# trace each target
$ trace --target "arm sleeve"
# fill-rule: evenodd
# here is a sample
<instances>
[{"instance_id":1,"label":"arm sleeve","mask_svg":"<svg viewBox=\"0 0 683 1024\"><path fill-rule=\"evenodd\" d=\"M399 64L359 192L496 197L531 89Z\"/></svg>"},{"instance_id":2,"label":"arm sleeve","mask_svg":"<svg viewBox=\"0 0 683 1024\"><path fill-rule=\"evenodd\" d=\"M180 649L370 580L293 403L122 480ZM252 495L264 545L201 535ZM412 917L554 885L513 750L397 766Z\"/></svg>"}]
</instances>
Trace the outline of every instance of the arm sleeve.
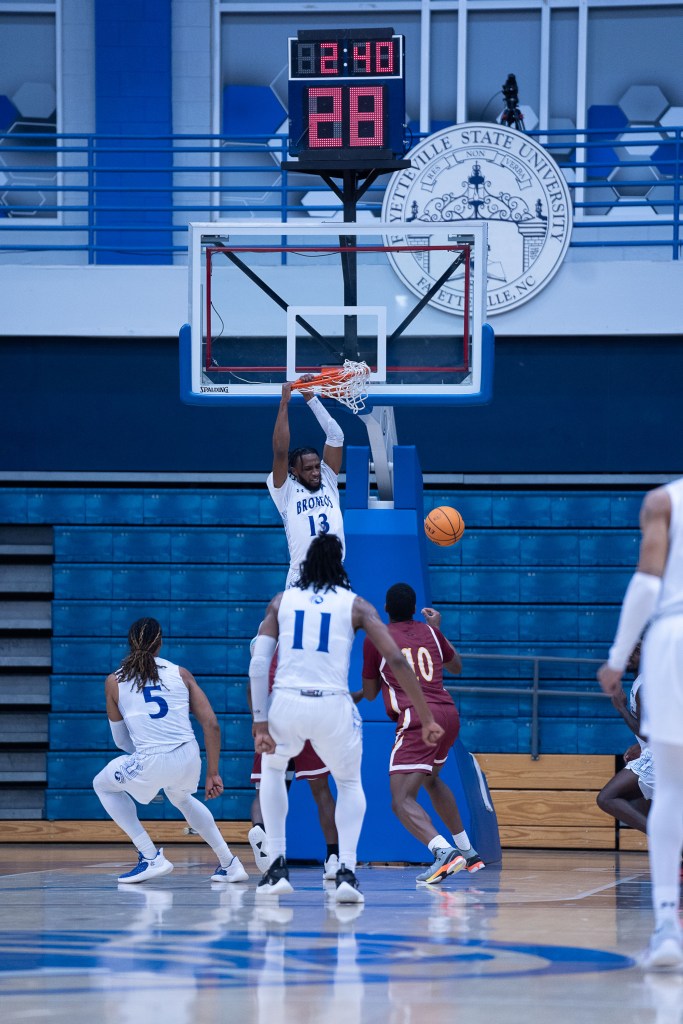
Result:
<instances>
[{"instance_id":1,"label":"arm sleeve","mask_svg":"<svg viewBox=\"0 0 683 1024\"><path fill-rule=\"evenodd\" d=\"M627 588L622 605L619 621L615 638L609 653L608 664L611 669L623 671L633 650L655 609L662 583L661 577L636 571Z\"/></svg>"},{"instance_id":2,"label":"arm sleeve","mask_svg":"<svg viewBox=\"0 0 683 1024\"><path fill-rule=\"evenodd\" d=\"M277 644L276 638L266 635L257 635L249 668L253 718L255 722L263 722L268 720L269 670Z\"/></svg>"},{"instance_id":3,"label":"arm sleeve","mask_svg":"<svg viewBox=\"0 0 683 1024\"><path fill-rule=\"evenodd\" d=\"M110 718L109 723L114 741L117 747L127 753L132 753L136 750L125 721L112 721Z\"/></svg>"},{"instance_id":4,"label":"arm sleeve","mask_svg":"<svg viewBox=\"0 0 683 1024\"><path fill-rule=\"evenodd\" d=\"M325 443L331 447L343 447L344 441L344 435L342 429L336 421L327 411L318 398L315 396L306 404L320 424L325 433Z\"/></svg>"}]
</instances>

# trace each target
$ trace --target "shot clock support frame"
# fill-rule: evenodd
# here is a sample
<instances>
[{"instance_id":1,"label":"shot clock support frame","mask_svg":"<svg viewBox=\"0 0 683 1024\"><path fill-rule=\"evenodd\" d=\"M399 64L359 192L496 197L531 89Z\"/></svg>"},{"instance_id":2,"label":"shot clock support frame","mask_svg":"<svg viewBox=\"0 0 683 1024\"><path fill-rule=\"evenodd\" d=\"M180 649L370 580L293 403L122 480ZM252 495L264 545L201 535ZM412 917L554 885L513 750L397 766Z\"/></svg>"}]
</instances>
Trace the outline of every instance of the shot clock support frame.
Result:
<instances>
[{"instance_id":1,"label":"shot clock support frame","mask_svg":"<svg viewBox=\"0 0 683 1024\"><path fill-rule=\"evenodd\" d=\"M358 201L381 174L402 170L411 167L411 160L390 160L377 167L370 163L366 166L359 165L358 160L339 160L332 166L320 166L315 162L306 163L300 160L283 162L283 169L308 174L317 174L342 202L344 223L355 223ZM378 406L360 416L368 432L378 492L381 500L389 501L393 500L393 464L391 454L397 439L393 406ZM352 251L341 252L344 306L357 306L357 253ZM357 318L351 315L344 317L344 359L359 361ZM357 239L355 235L340 235L340 245L355 247ZM335 182L335 178L342 179L339 185Z\"/></svg>"},{"instance_id":2,"label":"shot clock support frame","mask_svg":"<svg viewBox=\"0 0 683 1024\"><path fill-rule=\"evenodd\" d=\"M373 163L360 164L357 158L337 161L326 165L317 161L283 161L282 169L298 173L319 175L325 183L341 201L343 209L343 219L346 224L356 222L358 201L381 174L391 173L411 167L411 160L389 160L378 166ZM357 306L357 253L344 251L341 255L343 282L344 305ZM356 361L360 359L357 335L357 317L347 315L344 319L344 358ZM353 235L340 235L340 245L355 247L357 238ZM342 179L338 185L335 178Z\"/></svg>"}]
</instances>

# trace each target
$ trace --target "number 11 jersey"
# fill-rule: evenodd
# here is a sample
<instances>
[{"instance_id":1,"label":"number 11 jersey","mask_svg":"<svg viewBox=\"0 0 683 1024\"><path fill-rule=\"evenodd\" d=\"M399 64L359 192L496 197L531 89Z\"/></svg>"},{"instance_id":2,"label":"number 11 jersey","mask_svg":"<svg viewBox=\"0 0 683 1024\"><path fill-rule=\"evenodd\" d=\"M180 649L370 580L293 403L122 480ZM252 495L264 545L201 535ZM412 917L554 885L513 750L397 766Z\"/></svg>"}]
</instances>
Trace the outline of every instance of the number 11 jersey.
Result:
<instances>
[{"instance_id":1,"label":"number 11 jersey","mask_svg":"<svg viewBox=\"0 0 683 1024\"><path fill-rule=\"evenodd\" d=\"M332 533L340 538L344 555L345 544L343 521L339 500L337 475L322 460L320 487L315 491L310 491L289 474L284 484L280 488L275 488L272 472L267 479L267 485L271 496L283 520L290 554L290 566L285 586L290 587L299 579L301 563L305 558L312 540L320 534Z\"/></svg>"},{"instance_id":2,"label":"number 11 jersey","mask_svg":"<svg viewBox=\"0 0 683 1024\"><path fill-rule=\"evenodd\" d=\"M350 654L355 634L352 618L355 593L340 586L315 592L312 587L303 590L295 586L283 592L278 613L279 636L278 659L273 692L284 689L305 690L328 693L349 693L348 678Z\"/></svg>"}]
</instances>

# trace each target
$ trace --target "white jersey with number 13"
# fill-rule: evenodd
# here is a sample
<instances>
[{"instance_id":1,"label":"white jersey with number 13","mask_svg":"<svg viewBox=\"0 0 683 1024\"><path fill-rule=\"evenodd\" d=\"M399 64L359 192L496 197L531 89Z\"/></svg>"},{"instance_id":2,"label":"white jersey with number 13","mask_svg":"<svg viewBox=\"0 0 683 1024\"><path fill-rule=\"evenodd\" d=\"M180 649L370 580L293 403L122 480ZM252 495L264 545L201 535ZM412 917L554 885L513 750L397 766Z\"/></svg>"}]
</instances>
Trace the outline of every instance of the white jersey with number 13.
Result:
<instances>
[{"instance_id":1,"label":"white jersey with number 13","mask_svg":"<svg viewBox=\"0 0 683 1024\"><path fill-rule=\"evenodd\" d=\"M343 520L339 500L337 477L326 463L321 461L321 486L314 492L310 491L290 475L281 487L275 488L272 472L268 477L267 485L272 498L283 520L290 554L290 567L287 579L287 587L299 578L301 563L305 558L312 540L320 534L332 533L338 536L342 544L343 552L345 546Z\"/></svg>"}]
</instances>

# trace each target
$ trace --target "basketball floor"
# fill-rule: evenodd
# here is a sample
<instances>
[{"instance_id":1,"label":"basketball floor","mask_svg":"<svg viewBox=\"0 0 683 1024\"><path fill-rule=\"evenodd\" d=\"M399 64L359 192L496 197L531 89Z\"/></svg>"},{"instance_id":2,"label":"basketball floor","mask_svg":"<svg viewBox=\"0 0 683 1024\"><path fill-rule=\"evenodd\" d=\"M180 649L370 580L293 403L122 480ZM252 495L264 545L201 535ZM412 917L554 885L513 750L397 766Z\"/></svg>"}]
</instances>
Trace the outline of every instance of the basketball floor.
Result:
<instances>
[{"instance_id":1,"label":"basketball floor","mask_svg":"<svg viewBox=\"0 0 683 1024\"><path fill-rule=\"evenodd\" d=\"M323 889L321 867L292 867L293 895L254 902L256 874L249 848L235 847L250 872L250 882L236 885L209 882L213 854L200 844L165 847L175 872L148 884L117 887L116 875L132 865L130 845L0 846L0 1020L5 1024L36 1022L127 1024L158 1020L166 1024L205 1024L229 1021L262 1024L442 1024L523 1024L572 1022L680 1024L683 1013L683 976L645 976L633 961L647 941L651 927L647 857L641 853L505 851L503 864L471 875L462 872L436 887L415 886L416 867L360 867L358 872L366 898L365 907L337 906Z\"/></svg>"}]
</instances>

